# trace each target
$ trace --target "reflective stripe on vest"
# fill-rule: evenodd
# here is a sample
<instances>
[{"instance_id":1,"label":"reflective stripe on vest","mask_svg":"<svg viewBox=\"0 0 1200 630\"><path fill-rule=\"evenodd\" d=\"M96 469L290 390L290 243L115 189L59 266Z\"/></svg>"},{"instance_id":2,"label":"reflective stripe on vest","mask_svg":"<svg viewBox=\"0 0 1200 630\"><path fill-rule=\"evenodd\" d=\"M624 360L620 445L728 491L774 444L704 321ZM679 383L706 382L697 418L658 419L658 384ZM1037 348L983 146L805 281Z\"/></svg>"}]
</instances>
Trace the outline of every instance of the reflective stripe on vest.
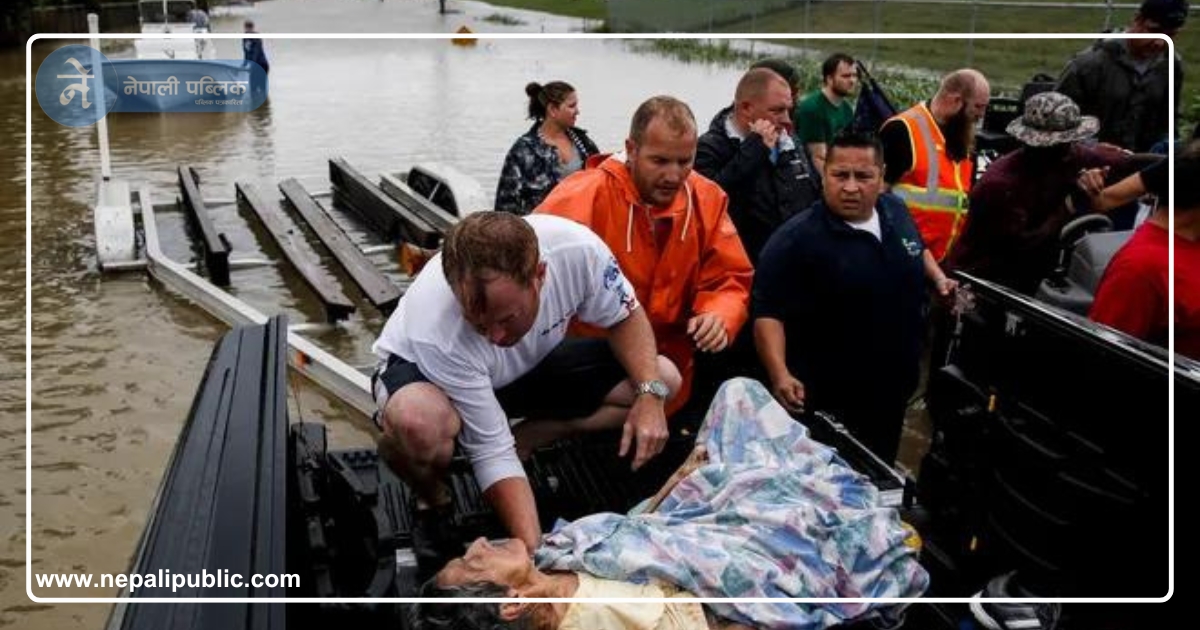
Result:
<instances>
[{"instance_id":1,"label":"reflective stripe on vest","mask_svg":"<svg viewBox=\"0 0 1200 630\"><path fill-rule=\"evenodd\" d=\"M891 189L906 202L928 248L936 260L941 261L956 241L966 217L969 199L967 192L971 176L963 174L963 166L969 167L969 161L952 162L945 154L944 147L939 148L934 134L941 136L940 129L935 129L932 115L924 104L919 104L894 117L905 125L912 143L912 166ZM920 177L921 168L925 168L924 185L912 181ZM944 175L950 175L945 183L940 180Z\"/></svg>"},{"instance_id":2,"label":"reflective stripe on vest","mask_svg":"<svg viewBox=\"0 0 1200 630\"><path fill-rule=\"evenodd\" d=\"M961 191L945 191L939 187L940 165L940 157L936 151L936 145L928 118L914 108L904 112L898 116L914 123L922 144L925 148L924 155L927 168L926 182L923 188L916 185L898 182L893 188L895 193L911 205L920 206L924 209L951 212L965 212L967 207L967 194ZM915 167L918 156L914 150L913 161ZM958 182L961 188L962 182Z\"/></svg>"}]
</instances>

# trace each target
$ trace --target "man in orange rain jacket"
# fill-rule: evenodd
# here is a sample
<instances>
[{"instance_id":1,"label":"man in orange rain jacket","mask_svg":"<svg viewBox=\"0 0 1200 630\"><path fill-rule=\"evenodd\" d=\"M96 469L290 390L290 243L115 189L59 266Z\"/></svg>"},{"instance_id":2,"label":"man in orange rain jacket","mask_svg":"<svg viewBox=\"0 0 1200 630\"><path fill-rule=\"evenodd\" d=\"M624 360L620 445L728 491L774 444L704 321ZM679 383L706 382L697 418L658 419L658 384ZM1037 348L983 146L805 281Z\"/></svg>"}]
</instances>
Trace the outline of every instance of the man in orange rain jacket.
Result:
<instances>
[{"instance_id":1,"label":"man in orange rain jacket","mask_svg":"<svg viewBox=\"0 0 1200 630\"><path fill-rule=\"evenodd\" d=\"M753 269L727 211L728 197L716 184L692 170L697 146L697 126L689 106L673 97L660 96L645 101L634 114L624 155L610 156L594 168L585 169L561 181L534 212L559 215L587 225L609 245L652 322L659 352L673 361L683 376L683 386L666 411L670 414L682 407L691 393L694 351L719 352L731 343L746 320ZM578 324L573 328L580 334L603 334Z\"/></svg>"}]
</instances>

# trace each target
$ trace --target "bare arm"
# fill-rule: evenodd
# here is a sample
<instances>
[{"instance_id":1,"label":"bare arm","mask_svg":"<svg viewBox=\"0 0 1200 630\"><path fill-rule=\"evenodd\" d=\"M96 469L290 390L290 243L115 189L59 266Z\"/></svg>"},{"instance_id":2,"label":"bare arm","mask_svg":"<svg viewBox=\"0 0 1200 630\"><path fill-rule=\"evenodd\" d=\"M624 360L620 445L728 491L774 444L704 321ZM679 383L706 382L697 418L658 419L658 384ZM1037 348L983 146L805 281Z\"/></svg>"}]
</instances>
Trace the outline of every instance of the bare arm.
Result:
<instances>
[{"instance_id":1,"label":"bare arm","mask_svg":"<svg viewBox=\"0 0 1200 630\"><path fill-rule=\"evenodd\" d=\"M654 513L661 503L680 481L708 462L708 454L704 446L697 445L693 450L685 462L679 467L650 500L645 509L645 513Z\"/></svg>"},{"instance_id":2,"label":"bare arm","mask_svg":"<svg viewBox=\"0 0 1200 630\"><path fill-rule=\"evenodd\" d=\"M949 278L943 271L929 250L925 249L922 255L925 272L926 277L935 288L940 297L947 297L956 289L958 285L957 281Z\"/></svg>"},{"instance_id":3,"label":"bare arm","mask_svg":"<svg viewBox=\"0 0 1200 630\"><path fill-rule=\"evenodd\" d=\"M1104 187L1104 178L1108 171L1106 167L1085 170L1081 172L1077 182L1080 188L1090 196L1093 211L1106 213L1115 208L1123 206L1148 193L1140 173L1135 173L1109 186Z\"/></svg>"},{"instance_id":4,"label":"bare arm","mask_svg":"<svg viewBox=\"0 0 1200 630\"><path fill-rule=\"evenodd\" d=\"M782 321L767 317L758 317L754 323L754 334L757 351L771 382L771 390L776 399L789 411L802 412L805 394L803 384L791 374L786 364L786 333Z\"/></svg>"},{"instance_id":5,"label":"bare arm","mask_svg":"<svg viewBox=\"0 0 1200 630\"><path fill-rule=\"evenodd\" d=\"M513 536L522 540L529 550L536 549L540 544L541 532L534 497L527 479L523 477L509 477L493 484L485 490L484 497L493 508L506 528Z\"/></svg>"},{"instance_id":6,"label":"bare arm","mask_svg":"<svg viewBox=\"0 0 1200 630\"><path fill-rule=\"evenodd\" d=\"M657 364L657 350L652 328L643 309L638 308L622 321L609 329L609 342L615 356L634 384L660 379ZM629 450L632 443L636 440L636 449L633 464L635 470L661 451L666 442L667 430L663 400L651 395L640 395L635 397L624 425L619 455L623 457Z\"/></svg>"}]
</instances>

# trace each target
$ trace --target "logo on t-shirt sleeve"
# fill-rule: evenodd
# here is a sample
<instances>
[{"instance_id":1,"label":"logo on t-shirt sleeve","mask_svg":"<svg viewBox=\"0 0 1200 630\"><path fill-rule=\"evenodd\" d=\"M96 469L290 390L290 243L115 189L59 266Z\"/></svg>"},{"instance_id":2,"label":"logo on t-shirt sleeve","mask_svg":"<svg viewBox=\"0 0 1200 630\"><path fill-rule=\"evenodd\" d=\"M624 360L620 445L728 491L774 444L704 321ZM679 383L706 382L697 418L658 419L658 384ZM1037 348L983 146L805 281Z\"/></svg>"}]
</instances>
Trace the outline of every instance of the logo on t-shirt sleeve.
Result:
<instances>
[{"instance_id":1,"label":"logo on t-shirt sleeve","mask_svg":"<svg viewBox=\"0 0 1200 630\"><path fill-rule=\"evenodd\" d=\"M623 307L628 311L632 311L637 305L637 301L631 290L630 286L620 269L615 257L610 257L604 272L604 288L609 291L615 294Z\"/></svg>"}]
</instances>

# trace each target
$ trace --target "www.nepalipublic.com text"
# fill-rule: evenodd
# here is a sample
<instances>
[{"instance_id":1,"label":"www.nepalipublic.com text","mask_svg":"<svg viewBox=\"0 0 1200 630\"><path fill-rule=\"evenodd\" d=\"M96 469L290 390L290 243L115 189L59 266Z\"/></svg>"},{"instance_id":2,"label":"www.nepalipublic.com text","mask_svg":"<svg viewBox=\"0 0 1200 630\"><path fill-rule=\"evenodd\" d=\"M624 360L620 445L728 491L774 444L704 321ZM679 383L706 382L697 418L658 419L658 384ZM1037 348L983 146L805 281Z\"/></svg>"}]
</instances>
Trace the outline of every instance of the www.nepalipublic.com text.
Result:
<instances>
[{"instance_id":1,"label":"www.nepalipublic.com text","mask_svg":"<svg viewBox=\"0 0 1200 630\"><path fill-rule=\"evenodd\" d=\"M203 570L198 573L177 573L164 569L152 573L112 574L100 574L98 581L95 574L35 574L35 582L38 588L113 588L128 589L131 593L141 589L170 589L173 594L183 589L242 588L248 587L255 588L294 588L300 586L300 577L296 574L253 574L247 579L243 575L222 569L214 572Z\"/></svg>"}]
</instances>

